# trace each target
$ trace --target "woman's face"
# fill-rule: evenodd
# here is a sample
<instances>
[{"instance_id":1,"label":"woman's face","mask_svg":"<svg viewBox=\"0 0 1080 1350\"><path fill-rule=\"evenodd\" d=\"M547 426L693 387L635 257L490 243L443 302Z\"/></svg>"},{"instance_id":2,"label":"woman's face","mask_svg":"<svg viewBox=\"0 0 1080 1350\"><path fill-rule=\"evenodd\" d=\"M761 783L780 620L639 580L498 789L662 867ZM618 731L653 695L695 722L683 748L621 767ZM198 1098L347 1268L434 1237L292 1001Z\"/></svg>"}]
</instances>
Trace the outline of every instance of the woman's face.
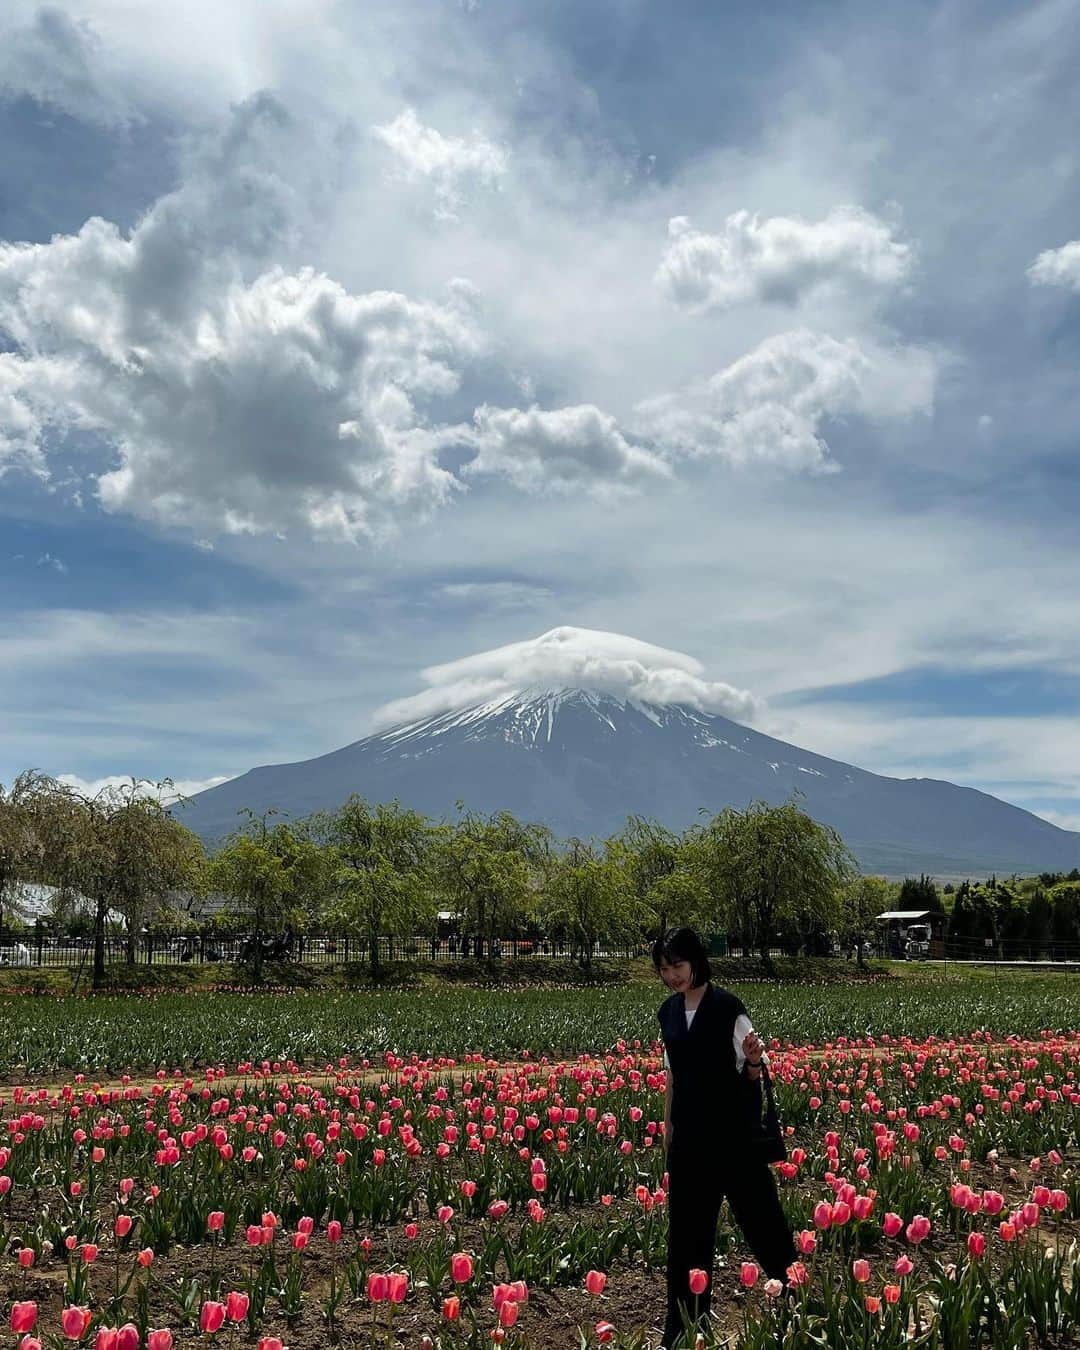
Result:
<instances>
[{"instance_id":1,"label":"woman's face","mask_svg":"<svg viewBox=\"0 0 1080 1350\"><path fill-rule=\"evenodd\" d=\"M659 966L659 972L664 982L673 992L685 992L693 988L693 972L691 963L686 960L678 960L671 963L662 957Z\"/></svg>"}]
</instances>

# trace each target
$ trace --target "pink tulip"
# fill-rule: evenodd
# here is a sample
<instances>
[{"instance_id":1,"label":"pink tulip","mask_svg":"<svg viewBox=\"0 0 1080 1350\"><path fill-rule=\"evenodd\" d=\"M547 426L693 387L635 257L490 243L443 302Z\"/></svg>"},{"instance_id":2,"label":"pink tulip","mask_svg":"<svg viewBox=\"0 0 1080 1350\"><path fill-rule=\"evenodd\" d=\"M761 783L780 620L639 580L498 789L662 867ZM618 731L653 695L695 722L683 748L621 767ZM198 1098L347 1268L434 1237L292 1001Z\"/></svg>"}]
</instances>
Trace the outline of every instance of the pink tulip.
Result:
<instances>
[{"instance_id":1,"label":"pink tulip","mask_svg":"<svg viewBox=\"0 0 1080 1350\"><path fill-rule=\"evenodd\" d=\"M892 1212L887 1212L884 1217L882 1227L886 1236L891 1238L896 1236L900 1232L903 1227L903 1221L900 1215Z\"/></svg>"},{"instance_id":2,"label":"pink tulip","mask_svg":"<svg viewBox=\"0 0 1080 1350\"><path fill-rule=\"evenodd\" d=\"M816 1234L811 1230L800 1230L795 1237L795 1244L798 1251L801 1255L810 1255L814 1252L817 1242Z\"/></svg>"},{"instance_id":3,"label":"pink tulip","mask_svg":"<svg viewBox=\"0 0 1080 1350\"><path fill-rule=\"evenodd\" d=\"M18 1263L22 1269L29 1269L34 1265L35 1255L33 1248L27 1247L23 1247L18 1252Z\"/></svg>"},{"instance_id":4,"label":"pink tulip","mask_svg":"<svg viewBox=\"0 0 1080 1350\"><path fill-rule=\"evenodd\" d=\"M208 1300L202 1304L200 1312L200 1327L203 1332L209 1334L216 1333L224 1323L226 1310L224 1304L218 1301Z\"/></svg>"},{"instance_id":5,"label":"pink tulip","mask_svg":"<svg viewBox=\"0 0 1080 1350\"><path fill-rule=\"evenodd\" d=\"M275 1336L264 1336L258 1341L257 1350L284 1350L284 1346L282 1340Z\"/></svg>"},{"instance_id":6,"label":"pink tulip","mask_svg":"<svg viewBox=\"0 0 1080 1350\"><path fill-rule=\"evenodd\" d=\"M391 1303L399 1304L403 1302L406 1296L408 1287L408 1275L404 1273L391 1273L388 1277L388 1296Z\"/></svg>"},{"instance_id":7,"label":"pink tulip","mask_svg":"<svg viewBox=\"0 0 1080 1350\"><path fill-rule=\"evenodd\" d=\"M153 1330L148 1333L146 1350L172 1350L173 1342L173 1336L172 1331L166 1328Z\"/></svg>"},{"instance_id":8,"label":"pink tulip","mask_svg":"<svg viewBox=\"0 0 1080 1350\"><path fill-rule=\"evenodd\" d=\"M853 1261L852 1268L852 1274L855 1281L861 1283L869 1281L871 1273L869 1262L863 1258L858 1258Z\"/></svg>"},{"instance_id":9,"label":"pink tulip","mask_svg":"<svg viewBox=\"0 0 1080 1350\"><path fill-rule=\"evenodd\" d=\"M207 1219L207 1227L209 1232L217 1232L223 1230L225 1219L225 1214L220 1211L213 1211L208 1214Z\"/></svg>"},{"instance_id":10,"label":"pink tulip","mask_svg":"<svg viewBox=\"0 0 1080 1350\"><path fill-rule=\"evenodd\" d=\"M757 1282L760 1275L760 1271L758 1266L751 1262L742 1262L740 1269L740 1282L744 1288L752 1288Z\"/></svg>"},{"instance_id":11,"label":"pink tulip","mask_svg":"<svg viewBox=\"0 0 1080 1350\"><path fill-rule=\"evenodd\" d=\"M327 1225L327 1238L329 1242L336 1243L340 1241L342 1234L342 1226L339 1220L330 1220Z\"/></svg>"},{"instance_id":12,"label":"pink tulip","mask_svg":"<svg viewBox=\"0 0 1080 1350\"><path fill-rule=\"evenodd\" d=\"M786 1273L789 1284L793 1287L799 1287L809 1282L810 1276L804 1262L797 1261L788 1266Z\"/></svg>"},{"instance_id":13,"label":"pink tulip","mask_svg":"<svg viewBox=\"0 0 1080 1350\"><path fill-rule=\"evenodd\" d=\"M387 1300L389 1293L389 1286L388 1277L384 1274L372 1272L368 1275L367 1286L367 1294L370 1301L374 1303L380 1303Z\"/></svg>"},{"instance_id":14,"label":"pink tulip","mask_svg":"<svg viewBox=\"0 0 1080 1350\"><path fill-rule=\"evenodd\" d=\"M907 1226L906 1235L909 1241L918 1244L928 1236L931 1227L929 1219L924 1216L916 1214Z\"/></svg>"},{"instance_id":15,"label":"pink tulip","mask_svg":"<svg viewBox=\"0 0 1080 1350\"><path fill-rule=\"evenodd\" d=\"M225 1305L225 1315L230 1321L238 1323L246 1318L249 1306L249 1296L246 1292L232 1291L227 1294Z\"/></svg>"},{"instance_id":16,"label":"pink tulip","mask_svg":"<svg viewBox=\"0 0 1080 1350\"><path fill-rule=\"evenodd\" d=\"M896 1261L894 1265L894 1272L901 1277L909 1275L914 1270L914 1264L906 1254L902 1254Z\"/></svg>"},{"instance_id":17,"label":"pink tulip","mask_svg":"<svg viewBox=\"0 0 1080 1350\"><path fill-rule=\"evenodd\" d=\"M982 1207L985 1213L989 1215L996 1215L1001 1211L1004 1205L1004 1197L1000 1192L993 1190L984 1190L982 1198Z\"/></svg>"},{"instance_id":18,"label":"pink tulip","mask_svg":"<svg viewBox=\"0 0 1080 1350\"><path fill-rule=\"evenodd\" d=\"M119 1214L115 1220L114 1231L116 1236L120 1238L126 1237L130 1233L133 1223L131 1216L127 1214Z\"/></svg>"},{"instance_id":19,"label":"pink tulip","mask_svg":"<svg viewBox=\"0 0 1080 1350\"><path fill-rule=\"evenodd\" d=\"M981 1259L985 1250L985 1237L980 1231L973 1231L968 1234L967 1243L968 1251L973 1260L977 1260Z\"/></svg>"},{"instance_id":20,"label":"pink tulip","mask_svg":"<svg viewBox=\"0 0 1080 1350\"><path fill-rule=\"evenodd\" d=\"M501 1327L511 1327L515 1325L518 1315L518 1304L512 1300L508 1299L500 1305L498 1312L498 1318Z\"/></svg>"},{"instance_id":21,"label":"pink tulip","mask_svg":"<svg viewBox=\"0 0 1080 1350\"><path fill-rule=\"evenodd\" d=\"M833 1219L833 1207L826 1201L820 1201L815 1206L813 1213L813 1221L817 1229L824 1231L831 1226Z\"/></svg>"},{"instance_id":22,"label":"pink tulip","mask_svg":"<svg viewBox=\"0 0 1080 1350\"><path fill-rule=\"evenodd\" d=\"M455 1321L460 1319L460 1299L457 1295L444 1298L442 1305L442 1316L448 1321Z\"/></svg>"},{"instance_id":23,"label":"pink tulip","mask_svg":"<svg viewBox=\"0 0 1080 1350\"><path fill-rule=\"evenodd\" d=\"M587 1291L593 1295L598 1296L603 1293L606 1283L607 1278L606 1273L594 1270L592 1270L587 1273L585 1280L585 1286Z\"/></svg>"},{"instance_id":24,"label":"pink tulip","mask_svg":"<svg viewBox=\"0 0 1080 1350\"><path fill-rule=\"evenodd\" d=\"M61 1326L65 1337L71 1340L80 1340L88 1329L92 1316L88 1308L76 1304L65 1308L61 1315Z\"/></svg>"},{"instance_id":25,"label":"pink tulip","mask_svg":"<svg viewBox=\"0 0 1080 1350\"><path fill-rule=\"evenodd\" d=\"M38 1316L38 1308L35 1301L22 1301L14 1304L11 1310L10 1319L11 1331L17 1335L31 1332Z\"/></svg>"},{"instance_id":26,"label":"pink tulip","mask_svg":"<svg viewBox=\"0 0 1080 1350\"><path fill-rule=\"evenodd\" d=\"M703 1269L695 1268L689 1272L689 1286L692 1293L696 1296L701 1295L705 1290L708 1284L708 1275Z\"/></svg>"},{"instance_id":27,"label":"pink tulip","mask_svg":"<svg viewBox=\"0 0 1080 1350\"><path fill-rule=\"evenodd\" d=\"M43 1346L40 1339L29 1334L22 1337L18 1343L18 1350L43 1350Z\"/></svg>"}]
</instances>

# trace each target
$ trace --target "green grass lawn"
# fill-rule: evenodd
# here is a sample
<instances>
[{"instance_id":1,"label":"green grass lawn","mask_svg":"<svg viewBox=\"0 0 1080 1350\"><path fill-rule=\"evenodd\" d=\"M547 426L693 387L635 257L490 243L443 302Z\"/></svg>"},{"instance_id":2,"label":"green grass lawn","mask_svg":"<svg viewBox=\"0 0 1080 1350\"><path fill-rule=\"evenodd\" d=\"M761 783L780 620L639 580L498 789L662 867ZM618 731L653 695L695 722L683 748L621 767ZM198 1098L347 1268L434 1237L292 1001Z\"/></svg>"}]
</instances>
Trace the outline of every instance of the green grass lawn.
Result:
<instances>
[{"instance_id":1,"label":"green grass lawn","mask_svg":"<svg viewBox=\"0 0 1080 1350\"><path fill-rule=\"evenodd\" d=\"M79 1070L96 1073L291 1059L316 1066L343 1056L380 1061L387 1052L423 1058L481 1053L495 1057L594 1055L616 1050L620 1040L650 1045L659 1031L655 1013L667 991L655 975L616 984L538 988L443 986L435 998L427 987L228 992L197 989L142 994L106 993L89 997L58 994L0 994L0 1072L7 1077ZM786 1043L819 1045L838 1038L963 1037L978 1032L996 1036L1070 1031L1080 1025L1080 976L918 966L878 981L822 983L723 981L743 998L760 1033Z\"/></svg>"}]
</instances>

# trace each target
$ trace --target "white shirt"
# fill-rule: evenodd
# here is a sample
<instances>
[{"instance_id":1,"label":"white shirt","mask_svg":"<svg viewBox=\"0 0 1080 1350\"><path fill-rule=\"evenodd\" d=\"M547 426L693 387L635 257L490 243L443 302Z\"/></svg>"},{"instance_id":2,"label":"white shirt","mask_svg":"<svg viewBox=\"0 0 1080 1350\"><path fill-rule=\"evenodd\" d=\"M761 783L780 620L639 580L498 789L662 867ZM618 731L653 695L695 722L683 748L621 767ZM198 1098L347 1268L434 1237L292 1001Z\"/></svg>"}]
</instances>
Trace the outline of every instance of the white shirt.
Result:
<instances>
[{"instance_id":1,"label":"white shirt","mask_svg":"<svg viewBox=\"0 0 1080 1350\"><path fill-rule=\"evenodd\" d=\"M742 1049L742 1043L745 1038L753 1029L752 1023L746 1014L740 1014L736 1019L733 1035L733 1040L736 1062L736 1071L741 1072L746 1058ZM688 1030L691 1025L697 1009L686 1007L686 1021ZM670 1064L666 1048L663 1054L663 1061L665 1069L670 1069ZM763 1050L761 1062L768 1065L768 1057Z\"/></svg>"}]
</instances>

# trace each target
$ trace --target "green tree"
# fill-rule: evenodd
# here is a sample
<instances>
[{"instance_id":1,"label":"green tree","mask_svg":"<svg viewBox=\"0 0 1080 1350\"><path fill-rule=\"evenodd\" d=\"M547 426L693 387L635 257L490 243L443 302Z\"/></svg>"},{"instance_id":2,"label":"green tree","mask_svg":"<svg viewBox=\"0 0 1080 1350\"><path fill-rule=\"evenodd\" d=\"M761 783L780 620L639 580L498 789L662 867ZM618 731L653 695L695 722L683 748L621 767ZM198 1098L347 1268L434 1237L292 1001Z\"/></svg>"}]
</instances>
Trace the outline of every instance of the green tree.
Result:
<instances>
[{"instance_id":1,"label":"green tree","mask_svg":"<svg viewBox=\"0 0 1080 1350\"><path fill-rule=\"evenodd\" d=\"M688 922L691 916L686 907L687 891L685 880L686 862L683 842L675 833L657 822L633 814L628 817L624 828L611 842L610 847L618 850L638 902L644 912L650 912L651 925L659 936L671 922Z\"/></svg>"},{"instance_id":2,"label":"green tree","mask_svg":"<svg viewBox=\"0 0 1080 1350\"><path fill-rule=\"evenodd\" d=\"M25 771L17 776L8 790L0 783L0 935L6 918L26 918L20 897L23 882L40 879L40 871L43 861L43 844L35 825L35 807L41 795L55 785L51 779L36 771Z\"/></svg>"},{"instance_id":3,"label":"green tree","mask_svg":"<svg viewBox=\"0 0 1080 1350\"><path fill-rule=\"evenodd\" d=\"M416 811L404 809L396 799L388 804L371 805L354 793L343 806L320 822L319 832L329 845L333 897L329 911L331 920L363 934L369 947L369 957L373 977L379 972L379 942L383 936L409 936L434 927L436 906L431 853L438 834L428 819Z\"/></svg>"},{"instance_id":4,"label":"green tree","mask_svg":"<svg viewBox=\"0 0 1080 1350\"><path fill-rule=\"evenodd\" d=\"M1032 896L1028 907L1027 930L1028 952L1030 959L1039 960L1046 957L1052 931L1052 915L1051 906L1044 889L1040 885Z\"/></svg>"},{"instance_id":5,"label":"green tree","mask_svg":"<svg viewBox=\"0 0 1080 1350\"><path fill-rule=\"evenodd\" d=\"M716 896L734 917L744 935L753 934L768 972L774 973L768 950L780 921L788 920L804 927L811 921L828 929L838 915L840 894L856 870L856 861L835 829L815 821L799 808L795 797L780 806L757 800L744 813L727 807L702 828L703 852Z\"/></svg>"},{"instance_id":6,"label":"green tree","mask_svg":"<svg viewBox=\"0 0 1080 1350\"><path fill-rule=\"evenodd\" d=\"M845 933L858 940L856 951L859 965L865 964L862 942L878 930L877 916L890 909L891 888L889 882L881 876L857 874L840 887L840 921Z\"/></svg>"},{"instance_id":7,"label":"green tree","mask_svg":"<svg viewBox=\"0 0 1080 1350\"><path fill-rule=\"evenodd\" d=\"M553 929L561 928L569 934L574 952L583 968L590 969L595 946L600 939L630 943L640 936L644 910L626 870L626 855L620 842L614 840L603 850L572 837L552 865L545 883L543 913Z\"/></svg>"},{"instance_id":8,"label":"green tree","mask_svg":"<svg viewBox=\"0 0 1080 1350\"><path fill-rule=\"evenodd\" d=\"M489 953L492 939L519 931L536 903L537 885L553 864L552 833L545 826L520 822L506 810L489 816L465 811L463 803L457 802L460 817L451 828L440 835L433 857L439 891L460 917L463 932L475 940L474 954L482 955L485 941Z\"/></svg>"},{"instance_id":9,"label":"green tree","mask_svg":"<svg viewBox=\"0 0 1080 1350\"><path fill-rule=\"evenodd\" d=\"M1077 945L1080 941L1080 890L1075 883L1063 881L1054 886L1050 894L1052 911L1051 925L1056 951L1056 959L1076 959L1080 954L1077 950Z\"/></svg>"},{"instance_id":10,"label":"green tree","mask_svg":"<svg viewBox=\"0 0 1080 1350\"><path fill-rule=\"evenodd\" d=\"M123 917L126 931L126 958L129 965L135 964L138 931L169 890L199 887L205 857L200 839L171 816L160 800L165 789L173 787L170 778L150 785L150 791L144 790L144 781L132 778L130 783L114 789L113 799L116 808L110 816L110 848L113 879L109 906Z\"/></svg>"},{"instance_id":11,"label":"green tree","mask_svg":"<svg viewBox=\"0 0 1080 1350\"><path fill-rule=\"evenodd\" d=\"M132 779L130 785L107 785L92 795L54 782L38 794L35 806L35 827L41 844L43 872L60 887L61 904L75 893L91 902L93 929L93 984L96 989L104 982L106 925L110 912L123 913L128 906L129 932L151 896L187 883L199 864L201 849L191 833L170 818L157 797L166 783L154 784L152 793L145 790L143 780Z\"/></svg>"},{"instance_id":12,"label":"green tree","mask_svg":"<svg viewBox=\"0 0 1080 1350\"><path fill-rule=\"evenodd\" d=\"M248 951L256 982L262 978L264 937L281 931L288 921L301 919L316 910L327 890L327 860L325 851L302 831L280 822L272 827L266 823L273 810L258 816L245 807L248 822L232 834L205 867L205 884L208 890L217 891L232 898L234 911L244 922L249 938Z\"/></svg>"},{"instance_id":13,"label":"green tree","mask_svg":"<svg viewBox=\"0 0 1080 1350\"><path fill-rule=\"evenodd\" d=\"M973 937L974 929L974 915L970 884L965 880L957 892L948 921L947 940L951 943L965 943Z\"/></svg>"},{"instance_id":14,"label":"green tree","mask_svg":"<svg viewBox=\"0 0 1080 1350\"><path fill-rule=\"evenodd\" d=\"M938 913L944 913L943 901L932 878L922 873L917 881L911 878L905 878L901 888L897 903L897 909L901 911L932 911Z\"/></svg>"}]
</instances>

